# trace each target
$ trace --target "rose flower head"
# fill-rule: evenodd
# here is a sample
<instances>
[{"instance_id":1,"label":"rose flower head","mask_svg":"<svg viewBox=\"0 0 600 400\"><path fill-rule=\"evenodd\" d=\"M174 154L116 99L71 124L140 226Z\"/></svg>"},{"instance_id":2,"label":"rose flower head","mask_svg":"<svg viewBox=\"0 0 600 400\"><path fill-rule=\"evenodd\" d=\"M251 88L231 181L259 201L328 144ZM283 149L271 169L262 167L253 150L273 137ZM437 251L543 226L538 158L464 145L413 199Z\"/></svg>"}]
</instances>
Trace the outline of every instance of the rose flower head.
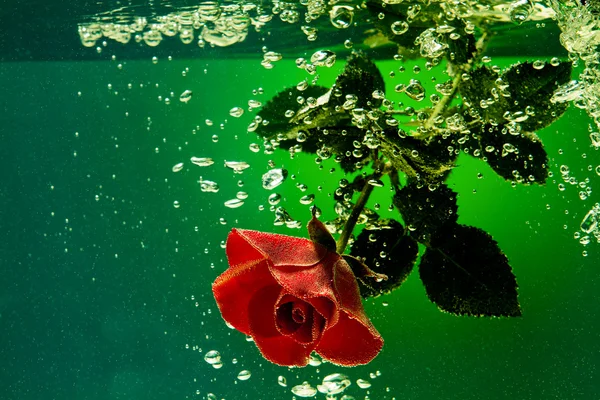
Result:
<instances>
[{"instance_id":1,"label":"rose flower head","mask_svg":"<svg viewBox=\"0 0 600 400\"><path fill-rule=\"evenodd\" d=\"M336 252L334 239L319 220L314 216L307 226L312 240L283 235L249 230L233 229L227 238L226 249L229 268L213 282L213 292L222 317L234 328L252 337L262 355L268 360L281 366L306 366L313 350L325 360L341 366L353 366L368 363L379 353L383 345L383 339L370 321L363 308L356 278L345 258ZM375 274L363 265L366 276L386 277ZM355 265L360 261L353 259Z\"/></svg>"}]
</instances>

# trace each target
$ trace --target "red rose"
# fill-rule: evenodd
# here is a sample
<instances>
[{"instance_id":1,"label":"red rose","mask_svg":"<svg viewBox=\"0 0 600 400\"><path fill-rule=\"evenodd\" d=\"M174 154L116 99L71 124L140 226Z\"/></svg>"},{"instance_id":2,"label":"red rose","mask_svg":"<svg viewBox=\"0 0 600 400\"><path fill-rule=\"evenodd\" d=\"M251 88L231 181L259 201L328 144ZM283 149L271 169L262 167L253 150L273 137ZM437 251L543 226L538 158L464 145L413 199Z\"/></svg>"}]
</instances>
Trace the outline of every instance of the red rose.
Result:
<instances>
[{"instance_id":1,"label":"red rose","mask_svg":"<svg viewBox=\"0 0 600 400\"><path fill-rule=\"evenodd\" d=\"M224 319L236 329L251 336L264 357L275 364L286 366L304 366L308 364L310 352L315 351L326 360L338 365L351 366L368 363L378 354L383 345L383 340L366 315L362 305L356 278L347 262L329 246L333 239L320 222L313 218L311 237L319 236L319 243L307 239L254 231L233 229L227 240L226 251L230 267L213 283L213 292L218 306Z\"/></svg>"}]
</instances>

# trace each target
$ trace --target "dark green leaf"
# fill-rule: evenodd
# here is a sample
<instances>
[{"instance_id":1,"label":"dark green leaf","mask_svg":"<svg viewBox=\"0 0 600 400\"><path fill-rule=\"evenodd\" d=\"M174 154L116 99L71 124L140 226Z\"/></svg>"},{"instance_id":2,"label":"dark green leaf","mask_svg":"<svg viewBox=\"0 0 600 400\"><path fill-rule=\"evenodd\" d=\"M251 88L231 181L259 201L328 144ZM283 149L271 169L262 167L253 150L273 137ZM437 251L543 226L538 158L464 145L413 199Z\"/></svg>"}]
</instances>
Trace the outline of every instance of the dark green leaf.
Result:
<instances>
[{"instance_id":1,"label":"dark green leaf","mask_svg":"<svg viewBox=\"0 0 600 400\"><path fill-rule=\"evenodd\" d=\"M404 221L413 233L417 240L423 243L428 243L433 235L445 224L456 222L458 217L457 212L458 208L456 198L457 194L445 184L440 184L436 187L431 187L427 185L423 185L417 182L413 182L403 188L394 196L393 203L401 214Z\"/></svg>"},{"instance_id":2,"label":"dark green leaf","mask_svg":"<svg viewBox=\"0 0 600 400\"><path fill-rule=\"evenodd\" d=\"M507 259L491 236L479 228L464 226L451 223L437 233L423 256L419 265L420 276L425 287L428 298L442 310L457 315L486 316L520 316L521 312L517 296L517 283Z\"/></svg>"},{"instance_id":3,"label":"dark green leaf","mask_svg":"<svg viewBox=\"0 0 600 400\"><path fill-rule=\"evenodd\" d=\"M395 43L398 48L398 53L410 59L419 57L418 47L414 41L425 28L419 24L414 22L408 25L407 30L400 25L407 22L408 4L386 4L380 1L369 0L366 4L368 12L370 13L377 32L366 40L370 46L377 46L384 44ZM435 24L430 21L430 25Z\"/></svg>"},{"instance_id":4,"label":"dark green leaf","mask_svg":"<svg viewBox=\"0 0 600 400\"><path fill-rule=\"evenodd\" d=\"M494 126L488 125L482 128L479 139L481 146L480 152L489 165L501 176L505 179L525 184L537 183L544 184L548 176L548 161L546 152L539 138L533 133L523 133L513 136L504 125Z\"/></svg>"},{"instance_id":5,"label":"dark green leaf","mask_svg":"<svg viewBox=\"0 0 600 400\"><path fill-rule=\"evenodd\" d=\"M362 108L367 109L380 107L382 100L373 98L373 92L377 90L383 92L385 91L385 86L382 75L377 67L367 56L362 53L353 53L349 58L347 63L343 71L337 78L332 90L329 102L329 107L343 106L347 100L347 96L353 95L357 97L357 101L352 108Z\"/></svg>"},{"instance_id":6,"label":"dark green leaf","mask_svg":"<svg viewBox=\"0 0 600 400\"><path fill-rule=\"evenodd\" d=\"M269 139L276 139L279 134L288 139L296 140L297 134L300 129L297 123L292 122L290 118L285 116L286 111L291 110L296 113L304 107L297 102L298 95L306 98L311 97L318 98L326 93L328 89L321 86L308 86L307 90L301 91L294 87L288 88L280 92L264 105L259 114L263 120L267 122L267 125L260 124L256 131L260 136Z\"/></svg>"},{"instance_id":7,"label":"dark green leaf","mask_svg":"<svg viewBox=\"0 0 600 400\"><path fill-rule=\"evenodd\" d=\"M534 131L548 126L562 115L568 107L567 103L554 103L550 101L555 90L561 85L569 81L572 68L571 63L562 62L555 66L547 64L541 69L536 69L532 63L526 62L511 67L500 76L495 72L485 66L475 69L469 73L469 79L461 83L460 92L469 105L481 118L484 123L501 124L512 122L519 125L523 131Z\"/></svg>"},{"instance_id":8,"label":"dark green leaf","mask_svg":"<svg viewBox=\"0 0 600 400\"><path fill-rule=\"evenodd\" d=\"M385 129L385 135L381 139L382 144L380 148L384 154L391 162L395 168L405 173L411 178L423 181L423 182L436 184L444 180L454 166L456 157L456 152L448 150L449 146L455 148L459 147L454 143L455 137L452 136L445 138L441 136L436 136L425 139L421 139L409 136L400 138L394 129Z\"/></svg>"},{"instance_id":9,"label":"dark green leaf","mask_svg":"<svg viewBox=\"0 0 600 400\"><path fill-rule=\"evenodd\" d=\"M380 220L377 225L369 229L365 228L358 236L352 246L351 255L365 260L365 264L369 266L373 271L387 275L389 279L379 282L373 279L359 279L359 288L363 297L370 297L388 293L401 285L411 272L417 256L418 248L417 242L409 236L404 235L404 229L399 222L392 220Z\"/></svg>"},{"instance_id":10,"label":"dark green leaf","mask_svg":"<svg viewBox=\"0 0 600 400\"><path fill-rule=\"evenodd\" d=\"M477 52L476 45L476 41L474 35L465 33L465 29L466 25L462 19L456 19L449 25L455 28L454 31L445 34L445 42L449 46L446 50L446 55L449 61L458 65L462 65L467 63L474 58ZM459 32L460 37L454 40L450 38L450 34Z\"/></svg>"},{"instance_id":11,"label":"dark green leaf","mask_svg":"<svg viewBox=\"0 0 600 400\"><path fill-rule=\"evenodd\" d=\"M318 152L323 158L328 158L329 153L336 155L336 159L340 162L341 167L346 173L355 171L357 167L357 163L363 161L371 156L370 150L366 146L362 145L355 147L354 142L362 143L365 132L363 130L353 126L347 126L340 125L336 126L328 126L321 128L316 128L306 131L308 137L317 139L317 143L325 145L325 150ZM309 148L304 150L310 151ZM323 146L319 145L320 149Z\"/></svg>"},{"instance_id":12,"label":"dark green leaf","mask_svg":"<svg viewBox=\"0 0 600 400\"><path fill-rule=\"evenodd\" d=\"M546 63L542 69L536 69L531 61L514 65L503 73L502 80L509 85L508 89L511 94L510 100L512 103L510 109L511 113L521 112L525 115L532 114L524 121L520 122L523 130L534 131L548 126L562 115L568 107L568 103L552 103L550 100L558 86L567 83L571 76L572 66L571 62L561 62L556 66Z\"/></svg>"},{"instance_id":13,"label":"dark green leaf","mask_svg":"<svg viewBox=\"0 0 600 400\"><path fill-rule=\"evenodd\" d=\"M355 142L362 143L365 132L352 124L352 116L343 106L349 95L355 96L356 101L353 107L376 108L381 104L381 99L373 99L373 92L377 90L384 91L384 83L381 74L373 62L362 53L353 53L331 91L326 88L318 86L310 86L303 92L294 87L289 88L281 92L265 105L260 115L267 124L258 126L256 133L286 149L293 147L301 147L302 151L316 153L323 159L335 156L344 172L353 172L371 157L371 151L364 145L356 147ZM307 98L312 97L317 100L317 106L298 105L297 96ZM293 117L284 117L287 110L295 111Z\"/></svg>"},{"instance_id":14,"label":"dark green leaf","mask_svg":"<svg viewBox=\"0 0 600 400\"><path fill-rule=\"evenodd\" d=\"M500 75L485 66L472 70L469 74L469 79L462 81L459 89L462 96L473 111L474 109L483 121L495 123L501 123L505 121L503 114L511 107L507 98L501 94L504 93L499 89L496 82ZM493 104L482 107L482 104L487 104L490 100Z\"/></svg>"}]
</instances>

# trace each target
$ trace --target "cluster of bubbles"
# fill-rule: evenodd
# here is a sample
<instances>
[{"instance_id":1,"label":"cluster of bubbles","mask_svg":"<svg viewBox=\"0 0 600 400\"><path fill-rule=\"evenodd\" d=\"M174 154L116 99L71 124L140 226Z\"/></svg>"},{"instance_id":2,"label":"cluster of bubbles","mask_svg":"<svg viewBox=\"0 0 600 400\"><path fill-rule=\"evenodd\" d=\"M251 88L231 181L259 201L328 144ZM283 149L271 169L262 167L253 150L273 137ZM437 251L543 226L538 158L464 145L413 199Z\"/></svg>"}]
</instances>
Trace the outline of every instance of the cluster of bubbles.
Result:
<instances>
[{"instance_id":1,"label":"cluster of bubbles","mask_svg":"<svg viewBox=\"0 0 600 400\"><path fill-rule=\"evenodd\" d=\"M185 44L189 44L196 40L199 47L204 47L206 43L212 46L224 47L244 41L251 26L258 30L272 19L272 13L264 11L261 7L251 3L245 4L221 4L210 1L201 2L197 7L180 9L166 15L159 15L151 17L135 17L129 22L106 22L99 19L91 22L79 23L78 30L82 44L87 47L94 47L99 39L106 38L122 43L129 43L132 39L138 43L142 42L151 47L157 47L165 37L178 37Z\"/></svg>"},{"instance_id":2,"label":"cluster of bubbles","mask_svg":"<svg viewBox=\"0 0 600 400\"><path fill-rule=\"evenodd\" d=\"M350 3L342 5L328 5L323 1L311 0L297 3L274 0L267 6L260 3L245 2L241 3L223 3L212 1L204 1L194 7L183 7L172 13L147 17L140 16L129 18L121 17L112 21L106 21L106 15L99 16L92 21L79 23L78 30L82 44L87 47L94 47L99 39L106 38L122 43L127 43L132 40L153 47L158 46L165 37L178 37L185 45L197 41L198 46L203 47L207 44L222 47L242 42L246 37L251 27L258 32L277 15L282 22L293 24L304 21L307 25L302 25L301 29L310 41L316 40L318 29L307 24L328 13L332 26L341 29L348 28L352 24L356 6ZM117 10L110 14L118 15Z\"/></svg>"},{"instance_id":3,"label":"cluster of bubbles","mask_svg":"<svg viewBox=\"0 0 600 400\"><path fill-rule=\"evenodd\" d=\"M128 17L119 14L129 11L125 7L110 13L115 16L113 20L107 20L105 13L77 26L82 44L87 47L94 47L99 39L106 38L122 43L127 43L132 40L153 47L158 46L165 37L179 37L182 43L189 44L195 41L201 48L206 45L223 47L243 42L252 27L257 33L277 16L280 21L291 24L300 24L300 28L309 41L316 41L319 28L310 24L324 16L328 17L330 24L338 29L348 29L353 23L365 6L358 1L349 1L342 3L332 2L328 3L320 0L306 0L299 3L275 0L266 4L249 2L235 3L222 3L214 1L203 1L197 6L183 7L165 15ZM531 0L501 1L493 1L486 7L481 7L479 2L465 0L445 4L448 13L465 19L472 18L478 19L485 18L500 21L509 21L520 24L526 21L547 19L553 16L552 9ZM427 58L443 51L443 45L437 41L433 32L425 30L421 39L421 51ZM390 27L397 36L408 31L410 21L394 21ZM409 14L409 20L413 20L419 13L421 6L417 5ZM387 4L399 4L404 0L383 0Z\"/></svg>"},{"instance_id":4,"label":"cluster of bubbles","mask_svg":"<svg viewBox=\"0 0 600 400\"><path fill-rule=\"evenodd\" d=\"M579 240L581 244L586 245L590 243L593 237L597 243L600 243L600 227L598 221L600 218L600 203L595 203L594 205L587 213L584 217L580 225L581 232L576 232L575 238Z\"/></svg>"},{"instance_id":5,"label":"cluster of bubbles","mask_svg":"<svg viewBox=\"0 0 600 400\"><path fill-rule=\"evenodd\" d=\"M556 13L555 17L561 30L560 39L562 45L569 53L569 58L573 61L582 61L585 67L577 79L567 83L555 93L554 100L559 101L570 101L577 107L585 110L594 121L598 130L600 129L600 17L593 14L591 9L578 2L572 2L568 3L557 0L550 0L551 4ZM600 135L596 133L590 136L592 143L596 148L600 147Z\"/></svg>"},{"instance_id":6,"label":"cluster of bubbles","mask_svg":"<svg viewBox=\"0 0 600 400\"><path fill-rule=\"evenodd\" d=\"M307 381L305 381L290 388L291 393L296 396L303 398L315 397L320 392L330 398L342 394L341 400L354 400L353 396L344 393L348 387L352 386L352 381L349 376L341 373L333 373L324 377L320 383L314 386ZM224 365L218 350L210 350L204 356L204 361L215 369L221 369ZM372 385L370 380L360 378L355 381L358 387L364 390L369 389ZM241 381L245 381L250 379L252 375L251 371L244 369L237 374L237 380ZM317 367L322 364L322 360L314 354L311 354L309 362L311 366ZM287 379L283 376L278 376L277 382L282 387L288 387ZM381 371L376 371L369 374L370 379L374 379L381 376ZM217 398L214 394L209 393L206 398ZM233 358L231 364L237 364L237 359Z\"/></svg>"},{"instance_id":7,"label":"cluster of bubbles","mask_svg":"<svg viewBox=\"0 0 600 400\"><path fill-rule=\"evenodd\" d=\"M600 203L595 203L587 212L583 218L579 226L579 230L574 233L574 239L578 240L581 245L586 246L594 241L600 244ZM590 185L590 178L588 177L582 180L578 180L571 172L570 168L566 165L561 165L559 169L561 176L563 182L558 184L559 191L565 191L568 185L572 186L579 189L579 199L586 200L592 195L592 189ZM595 167L588 165L588 171L594 170L599 177L600 175L600 165ZM583 255L587 256L587 251L583 251Z\"/></svg>"}]
</instances>

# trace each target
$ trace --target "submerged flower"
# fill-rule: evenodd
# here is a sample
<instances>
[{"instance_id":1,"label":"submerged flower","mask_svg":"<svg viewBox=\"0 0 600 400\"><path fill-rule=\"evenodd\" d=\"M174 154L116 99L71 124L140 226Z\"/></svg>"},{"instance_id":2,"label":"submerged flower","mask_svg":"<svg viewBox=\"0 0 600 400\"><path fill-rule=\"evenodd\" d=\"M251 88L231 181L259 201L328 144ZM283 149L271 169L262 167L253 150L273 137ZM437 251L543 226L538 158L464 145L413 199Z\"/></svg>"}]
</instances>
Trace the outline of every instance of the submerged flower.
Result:
<instances>
[{"instance_id":1,"label":"submerged flower","mask_svg":"<svg viewBox=\"0 0 600 400\"><path fill-rule=\"evenodd\" d=\"M335 242L322 223L313 217L308 229L312 240L256 231L233 229L227 240L226 251L230 267L213 283L213 292L218 306L224 319L236 329L252 337L263 356L273 363L285 366L307 366L311 352L315 351L325 359L337 365L351 366L369 363L383 347L383 340L365 313L362 305L356 278L347 261L335 251Z\"/></svg>"}]
</instances>

